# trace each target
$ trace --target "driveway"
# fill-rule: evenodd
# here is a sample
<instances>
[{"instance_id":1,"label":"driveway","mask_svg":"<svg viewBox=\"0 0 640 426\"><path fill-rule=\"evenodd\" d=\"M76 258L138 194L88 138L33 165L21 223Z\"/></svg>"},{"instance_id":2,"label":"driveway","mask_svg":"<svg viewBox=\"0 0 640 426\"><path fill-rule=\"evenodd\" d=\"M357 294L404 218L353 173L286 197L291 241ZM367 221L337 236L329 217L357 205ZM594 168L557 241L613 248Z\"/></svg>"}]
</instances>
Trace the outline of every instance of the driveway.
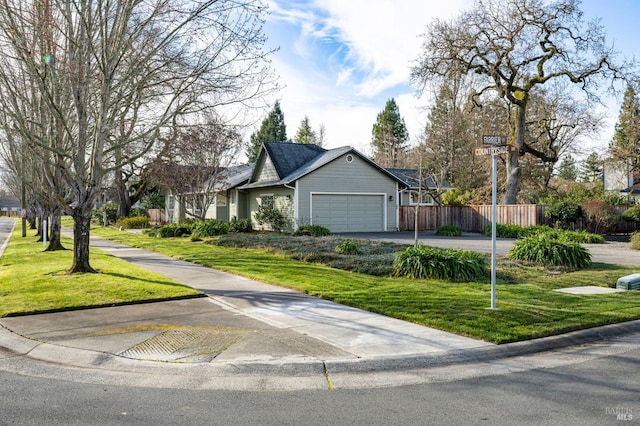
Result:
<instances>
[{"instance_id":1,"label":"driveway","mask_svg":"<svg viewBox=\"0 0 640 426\"><path fill-rule=\"evenodd\" d=\"M442 248L454 248L474 251L482 253L491 253L491 238L481 234L473 233L464 233L459 237L448 237L436 236L434 231L423 231L418 234L419 242L430 246ZM583 244L588 249L592 256L592 261L604 263L640 265L640 250L631 250L630 243L616 242L607 242L603 244ZM413 244L416 239L413 230L405 232L356 233L340 234L349 238L362 239L367 239L405 244ZM505 255L513 246L516 239L496 238L496 251L498 255Z\"/></svg>"}]
</instances>

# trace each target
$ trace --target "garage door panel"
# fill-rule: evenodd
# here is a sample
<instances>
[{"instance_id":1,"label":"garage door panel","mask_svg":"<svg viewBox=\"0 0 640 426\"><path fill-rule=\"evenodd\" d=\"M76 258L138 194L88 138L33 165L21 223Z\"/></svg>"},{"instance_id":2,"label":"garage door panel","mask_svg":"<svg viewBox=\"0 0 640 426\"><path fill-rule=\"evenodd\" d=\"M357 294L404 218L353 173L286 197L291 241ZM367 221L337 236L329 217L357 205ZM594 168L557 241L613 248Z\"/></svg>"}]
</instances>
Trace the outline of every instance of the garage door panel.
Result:
<instances>
[{"instance_id":1,"label":"garage door panel","mask_svg":"<svg viewBox=\"0 0 640 426\"><path fill-rule=\"evenodd\" d=\"M369 232L384 231L384 196L380 195L334 194L312 194L312 215L314 224L322 225L327 227L333 232Z\"/></svg>"}]
</instances>

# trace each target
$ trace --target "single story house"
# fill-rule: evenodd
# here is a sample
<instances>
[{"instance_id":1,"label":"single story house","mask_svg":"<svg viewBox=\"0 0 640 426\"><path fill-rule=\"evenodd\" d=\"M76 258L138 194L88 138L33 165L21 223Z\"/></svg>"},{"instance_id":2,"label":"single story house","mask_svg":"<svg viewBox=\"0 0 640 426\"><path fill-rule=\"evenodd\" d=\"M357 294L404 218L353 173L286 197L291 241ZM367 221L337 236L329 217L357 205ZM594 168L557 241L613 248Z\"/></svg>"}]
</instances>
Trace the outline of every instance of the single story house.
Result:
<instances>
[{"instance_id":1,"label":"single story house","mask_svg":"<svg viewBox=\"0 0 640 426\"><path fill-rule=\"evenodd\" d=\"M286 218L286 230L290 231L304 225L323 225L334 233L349 232L382 232L399 230L399 205L411 204L411 193L416 184L409 178L418 171L383 168L353 148L347 146L328 150L314 144L282 143L263 143L256 163L229 170L229 176L221 180L215 205L206 216L220 220L251 218L255 228L261 228L254 218L260 207L276 207ZM269 229L268 225L263 225L263 229Z\"/></svg>"}]
</instances>

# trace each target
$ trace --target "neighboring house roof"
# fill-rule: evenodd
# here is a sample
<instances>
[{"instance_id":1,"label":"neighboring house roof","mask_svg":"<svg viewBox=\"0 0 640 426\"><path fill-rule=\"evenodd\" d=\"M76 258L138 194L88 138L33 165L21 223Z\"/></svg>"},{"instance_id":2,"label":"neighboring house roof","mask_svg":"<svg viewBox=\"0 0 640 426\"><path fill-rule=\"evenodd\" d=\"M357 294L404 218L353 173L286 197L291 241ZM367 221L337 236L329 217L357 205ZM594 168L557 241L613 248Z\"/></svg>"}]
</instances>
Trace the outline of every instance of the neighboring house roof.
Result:
<instances>
[{"instance_id":1,"label":"neighboring house roof","mask_svg":"<svg viewBox=\"0 0 640 426\"><path fill-rule=\"evenodd\" d=\"M402 180L377 164L353 148L348 146L327 150L319 146L311 144L285 143L273 143L264 143L258 158L258 165L264 156L268 156L276 171L279 178L267 181L257 181L259 170L255 169L249 183L240 187L246 189L290 184L297 180L331 162L349 153L356 155L384 174L404 185Z\"/></svg>"},{"instance_id":2,"label":"neighboring house roof","mask_svg":"<svg viewBox=\"0 0 640 426\"><path fill-rule=\"evenodd\" d=\"M409 169L391 168L386 169L394 175L399 179L402 180L409 189L419 189L420 177L421 170L417 169ZM433 189L437 187L432 175L427 174L425 177L426 179L428 189ZM442 190L451 190L455 188L448 183L449 182L443 180L440 186Z\"/></svg>"},{"instance_id":3,"label":"neighboring house roof","mask_svg":"<svg viewBox=\"0 0 640 426\"><path fill-rule=\"evenodd\" d=\"M221 171L214 186L214 191L222 191L232 189L246 183L250 180L253 170L255 164L241 164L243 165L233 166Z\"/></svg>"}]
</instances>

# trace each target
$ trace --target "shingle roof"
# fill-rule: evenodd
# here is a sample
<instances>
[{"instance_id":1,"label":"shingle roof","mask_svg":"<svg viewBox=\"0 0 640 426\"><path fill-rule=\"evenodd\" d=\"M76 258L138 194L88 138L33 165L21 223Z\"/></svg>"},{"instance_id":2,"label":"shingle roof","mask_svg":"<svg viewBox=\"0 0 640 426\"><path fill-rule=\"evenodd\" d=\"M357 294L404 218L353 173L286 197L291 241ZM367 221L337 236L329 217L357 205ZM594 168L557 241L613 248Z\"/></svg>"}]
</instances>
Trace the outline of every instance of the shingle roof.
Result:
<instances>
[{"instance_id":1,"label":"shingle roof","mask_svg":"<svg viewBox=\"0 0 640 426\"><path fill-rule=\"evenodd\" d=\"M350 152L357 155L390 177L403 183L404 181L378 165L351 147L348 146L327 150L316 145L308 144L276 143L265 143L264 146L279 176L279 180L252 182L242 186L243 189L289 184L314 171L336 159Z\"/></svg>"},{"instance_id":2,"label":"shingle roof","mask_svg":"<svg viewBox=\"0 0 640 426\"><path fill-rule=\"evenodd\" d=\"M328 151L319 146L311 144L282 143L264 143L264 147L272 161L278 175L282 179L294 172L307 163Z\"/></svg>"},{"instance_id":3,"label":"shingle roof","mask_svg":"<svg viewBox=\"0 0 640 426\"><path fill-rule=\"evenodd\" d=\"M420 170L418 169L387 168L386 170L395 176L399 179L406 183L409 188L418 188L420 179ZM435 188L436 186L435 182L432 176L428 175L426 176L427 188ZM446 190L455 189L447 181L441 181L441 188Z\"/></svg>"}]
</instances>

